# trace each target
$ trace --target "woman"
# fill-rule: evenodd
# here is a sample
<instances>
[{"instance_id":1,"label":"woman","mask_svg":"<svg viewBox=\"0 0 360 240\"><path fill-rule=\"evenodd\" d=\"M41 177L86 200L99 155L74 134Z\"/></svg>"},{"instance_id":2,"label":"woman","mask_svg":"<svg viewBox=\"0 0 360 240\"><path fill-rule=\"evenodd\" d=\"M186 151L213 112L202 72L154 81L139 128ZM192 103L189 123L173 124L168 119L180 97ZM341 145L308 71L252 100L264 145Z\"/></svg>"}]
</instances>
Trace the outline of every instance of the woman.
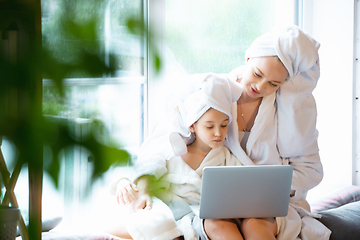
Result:
<instances>
[{"instance_id":1,"label":"woman","mask_svg":"<svg viewBox=\"0 0 360 240\"><path fill-rule=\"evenodd\" d=\"M330 231L318 221L314 217L306 200L307 191L319 184L323 176L323 172L318 151L317 140L316 119L317 115L315 101L312 94L320 74L318 54L319 44L299 28L295 26L291 26L279 31L265 34L255 40L246 53L246 65L236 69L229 74L229 78L239 82L244 86L244 90L237 102L233 107L234 121L230 124L227 138L224 144L240 160L243 165L250 165L291 164L294 168L291 191L289 211L287 216L274 219L245 219L233 222L233 226L240 229L244 239L329 239ZM166 172L163 162L159 160L159 153L154 153L152 146L156 146L157 140L162 142L160 134L145 142L140 152L139 159L136 164L134 180L140 187L137 199L131 199L133 188L131 184L123 187L120 183L116 194L122 202L132 202L132 209L139 209L151 206L150 198L145 194L140 194L148 187L142 183L142 176L151 175L158 179ZM216 232L223 229L219 222L207 219L194 222L194 228L198 229L201 239L206 239L211 235L212 239L216 239Z\"/></svg>"}]
</instances>

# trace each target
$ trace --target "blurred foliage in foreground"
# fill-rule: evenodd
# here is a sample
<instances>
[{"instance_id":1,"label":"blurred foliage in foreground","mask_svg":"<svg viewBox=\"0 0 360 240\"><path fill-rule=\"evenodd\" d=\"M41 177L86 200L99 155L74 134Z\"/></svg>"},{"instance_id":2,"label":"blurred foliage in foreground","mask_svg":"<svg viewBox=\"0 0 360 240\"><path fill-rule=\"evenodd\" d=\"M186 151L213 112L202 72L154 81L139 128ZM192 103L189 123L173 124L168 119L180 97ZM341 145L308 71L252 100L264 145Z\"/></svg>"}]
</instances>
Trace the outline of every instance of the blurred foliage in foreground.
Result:
<instances>
[{"instance_id":1,"label":"blurred foliage in foreground","mask_svg":"<svg viewBox=\"0 0 360 240\"><path fill-rule=\"evenodd\" d=\"M83 40L78 42L77 50L72 57L77 60L70 63L58 62L47 49L42 49L37 46L31 46L29 52L15 63L10 61L6 58L0 56L0 70L2 77L0 92L0 135L5 136L14 143L18 151L17 164L28 164L49 174L57 187L61 160L59 155L62 150L70 146L79 145L84 147L92 153L94 167L91 177L93 182L113 165L126 164L130 155L119 146L111 144L104 145L98 141L99 137L95 134L98 130L99 124L92 124L93 129L84 136L78 137L72 132L67 124L52 118L48 118L42 115L41 102L38 94L42 92L38 90L42 75L53 81L58 90L60 97L64 96L62 80L72 72L84 71L91 76L107 75L112 73L114 66L106 66L103 59L99 55L95 41L96 35L94 29L96 22L91 20L86 22L76 23L72 21L71 15L64 15L61 29L72 38ZM44 145L49 146L52 152L51 157L44 159L44 163L38 158L42 156L42 149Z\"/></svg>"}]
</instances>

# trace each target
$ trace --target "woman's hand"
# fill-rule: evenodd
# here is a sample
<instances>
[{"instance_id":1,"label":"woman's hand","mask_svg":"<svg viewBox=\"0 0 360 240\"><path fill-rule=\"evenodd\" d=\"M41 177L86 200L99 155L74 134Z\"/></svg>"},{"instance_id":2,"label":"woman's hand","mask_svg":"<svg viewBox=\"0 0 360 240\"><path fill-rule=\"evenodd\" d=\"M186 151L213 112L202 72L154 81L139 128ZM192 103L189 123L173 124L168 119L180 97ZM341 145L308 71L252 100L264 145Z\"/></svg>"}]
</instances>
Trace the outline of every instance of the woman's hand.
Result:
<instances>
[{"instance_id":1,"label":"woman's hand","mask_svg":"<svg viewBox=\"0 0 360 240\"><path fill-rule=\"evenodd\" d=\"M126 205L132 203L132 202L138 193L139 191L134 183L133 183L127 179L122 179L117 183L116 190L116 194L115 192L116 199L118 204Z\"/></svg>"}]
</instances>

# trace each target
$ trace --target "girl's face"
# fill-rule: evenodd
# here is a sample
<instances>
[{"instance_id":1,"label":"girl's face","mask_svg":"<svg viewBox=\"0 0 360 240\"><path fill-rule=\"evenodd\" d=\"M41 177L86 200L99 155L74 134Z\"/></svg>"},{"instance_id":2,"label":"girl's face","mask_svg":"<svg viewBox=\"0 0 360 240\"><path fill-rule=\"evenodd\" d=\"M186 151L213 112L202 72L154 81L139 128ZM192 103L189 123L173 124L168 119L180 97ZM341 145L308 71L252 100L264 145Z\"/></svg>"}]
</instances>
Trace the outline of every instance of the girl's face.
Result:
<instances>
[{"instance_id":1,"label":"girl's face","mask_svg":"<svg viewBox=\"0 0 360 240\"><path fill-rule=\"evenodd\" d=\"M196 133L196 140L195 140L204 151L210 151L211 149L220 147L222 145L227 133L229 121L229 117L225 114L221 112L214 109L210 108L206 113L202 115L200 119L190 127L190 131Z\"/></svg>"},{"instance_id":2,"label":"girl's face","mask_svg":"<svg viewBox=\"0 0 360 240\"><path fill-rule=\"evenodd\" d=\"M288 73L284 66L278 61L273 58L275 57L260 57L256 58L251 58L247 59L246 64L245 71L243 77L240 81L244 86L244 90L246 94L250 97L255 99L267 96L275 92L282 84L286 79L288 77Z\"/></svg>"}]
</instances>

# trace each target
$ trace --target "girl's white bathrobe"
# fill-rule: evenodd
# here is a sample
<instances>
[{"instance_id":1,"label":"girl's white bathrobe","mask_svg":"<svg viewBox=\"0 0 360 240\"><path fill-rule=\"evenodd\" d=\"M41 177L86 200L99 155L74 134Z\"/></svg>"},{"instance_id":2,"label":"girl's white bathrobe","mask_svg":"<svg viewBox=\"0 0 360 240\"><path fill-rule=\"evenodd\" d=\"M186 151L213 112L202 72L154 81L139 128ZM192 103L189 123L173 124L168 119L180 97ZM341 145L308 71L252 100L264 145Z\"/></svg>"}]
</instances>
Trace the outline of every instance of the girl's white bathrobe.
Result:
<instances>
[{"instance_id":1,"label":"girl's white bathrobe","mask_svg":"<svg viewBox=\"0 0 360 240\"><path fill-rule=\"evenodd\" d=\"M129 232L134 239L158 239L169 240L184 235L186 240L192 239L196 239L196 235L191 225L192 218L195 216L191 210L190 205L198 205L200 202L200 194L202 179L202 174L204 167L209 166L242 165L229 151L226 147L222 146L211 150L204 159L199 167L195 170L185 163L180 156L174 156L165 161L167 172L162 175L156 182L150 185L150 192L158 198L153 198L153 206L151 210L140 210L132 215L127 224L127 228Z\"/></svg>"}]
</instances>

